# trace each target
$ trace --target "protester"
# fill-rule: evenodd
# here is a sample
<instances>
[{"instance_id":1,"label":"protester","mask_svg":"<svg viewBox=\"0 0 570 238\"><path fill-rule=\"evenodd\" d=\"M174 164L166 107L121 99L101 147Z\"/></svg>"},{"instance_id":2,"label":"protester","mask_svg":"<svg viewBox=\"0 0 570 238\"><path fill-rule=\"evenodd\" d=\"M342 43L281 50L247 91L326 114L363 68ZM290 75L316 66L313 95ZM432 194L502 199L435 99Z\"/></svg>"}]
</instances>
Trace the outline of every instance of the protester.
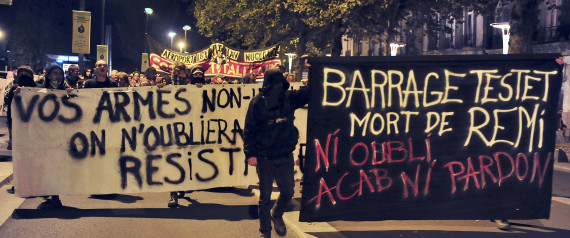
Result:
<instances>
[{"instance_id":1,"label":"protester","mask_svg":"<svg viewBox=\"0 0 570 238\"><path fill-rule=\"evenodd\" d=\"M221 74L219 74L215 76L213 82L212 80L212 84L227 84L227 81L226 81L224 76Z\"/></svg>"},{"instance_id":2,"label":"protester","mask_svg":"<svg viewBox=\"0 0 570 238\"><path fill-rule=\"evenodd\" d=\"M242 79L242 83L245 84L255 84L256 82L257 74L252 72L253 73L249 73L245 75Z\"/></svg>"},{"instance_id":3,"label":"protester","mask_svg":"<svg viewBox=\"0 0 570 238\"><path fill-rule=\"evenodd\" d=\"M37 87L37 85L34 81L32 68L29 66L22 66L17 69L16 78L13 82L13 85L10 87L5 95L4 103L7 109L7 123L9 135L9 139L7 149L10 150L12 149L12 129L11 104L14 97L15 93L19 91L21 87Z\"/></svg>"},{"instance_id":4,"label":"protester","mask_svg":"<svg viewBox=\"0 0 570 238\"><path fill-rule=\"evenodd\" d=\"M80 79L79 74L79 67L76 65L70 65L67 72L65 79L68 85L76 89L79 88L78 83Z\"/></svg>"},{"instance_id":5,"label":"protester","mask_svg":"<svg viewBox=\"0 0 570 238\"><path fill-rule=\"evenodd\" d=\"M294 193L294 161L292 153L298 141L299 133L293 123L295 110L308 103L309 95L308 87L302 87L301 89L292 91L288 90L290 84L286 80L281 72L274 68L265 72L264 80L261 92L252 99L247 112L244 130L244 151L249 165L257 166L260 194L258 211L260 223L260 232L263 237L271 237L271 219L275 226L276 233L283 237L286 233L286 227L282 218L284 212ZM274 178L280 191L279 197L270 214L271 196Z\"/></svg>"},{"instance_id":6,"label":"protester","mask_svg":"<svg viewBox=\"0 0 570 238\"><path fill-rule=\"evenodd\" d=\"M37 78L37 80L35 80L36 84L40 85L43 84L43 83L45 79L45 75L47 68L48 67L43 67L43 68L40 72Z\"/></svg>"},{"instance_id":7,"label":"protester","mask_svg":"<svg viewBox=\"0 0 570 238\"><path fill-rule=\"evenodd\" d=\"M84 88L103 88L118 87L118 85L116 81L111 81L107 75L107 74L109 70L107 66L107 62L104 60L100 60L96 62L95 74L94 78L89 80L85 82Z\"/></svg>"},{"instance_id":8,"label":"protester","mask_svg":"<svg viewBox=\"0 0 570 238\"><path fill-rule=\"evenodd\" d=\"M157 72L155 68L153 67L149 67L145 72L145 76L146 80L141 83L142 86L156 86L160 88L161 88L166 85L165 81L161 79L157 79Z\"/></svg>"},{"instance_id":9,"label":"protester","mask_svg":"<svg viewBox=\"0 0 570 238\"><path fill-rule=\"evenodd\" d=\"M69 86L67 82L64 78L64 73L62 68L57 65L52 65L47 68L46 73L45 81L41 87L43 88L57 90L67 90L68 93L74 89ZM45 202L39 206L46 206L56 208L62 207L62 203L58 195L54 195L50 196L44 196Z\"/></svg>"},{"instance_id":10,"label":"protester","mask_svg":"<svg viewBox=\"0 0 570 238\"><path fill-rule=\"evenodd\" d=\"M119 73L118 70L112 70L110 74L110 80L113 81L117 81L118 73Z\"/></svg>"},{"instance_id":11,"label":"protester","mask_svg":"<svg viewBox=\"0 0 570 238\"><path fill-rule=\"evenodd\" d=\"M180 62L176 62L172 67L172 72L170 76L166 76L162 79L168 82L169 82L174 85L184 85L188 84L187 79L186 81L187 74L186 69L186 65Z\"/></svg>"},{"instance_id":12,"label":"protester","mask_svg":"<svg viewBox=\"0 0 570 238\"><path fill-rule=\"evenodd\" d=\"M129 81L128 74L124 72L119 72L117 78L118 87L129 87L130 85Z\"/></svg>"},{"instance_id":13,"label":"protester","mask_svg":"<svg viewBox=\"0 0 570 238\"><path fill-rule=\"evenodd\" d=\"M93 77L92 73L92 69L88 67L84 70L83 77L86 81L87 80L92 78Z\"/></svg>"},{"instance_id":14,"label":"protester","mask_svg":"<svg viewBox=\"0 0 570 238\"><path fill-rule=\"evenodd\" d=\"M140 72L138 71L134 71L132 74L132 78L130 79L130 83L132 87L136 87L141 86L140 76Z\"/></svg>"},{"instance_id":15,"label":"protester","mask_svg":"<svg viewBox=\"0 0 570 238\"><path fill-rule=\"evenodd\" d=\"M197 86L199 88L200 88L205 84L205 80L204 73L205 71L201 66L197 65L190 69L190 73L191 77L190 79L190 83Z\"/></svg>"}]
</instances>

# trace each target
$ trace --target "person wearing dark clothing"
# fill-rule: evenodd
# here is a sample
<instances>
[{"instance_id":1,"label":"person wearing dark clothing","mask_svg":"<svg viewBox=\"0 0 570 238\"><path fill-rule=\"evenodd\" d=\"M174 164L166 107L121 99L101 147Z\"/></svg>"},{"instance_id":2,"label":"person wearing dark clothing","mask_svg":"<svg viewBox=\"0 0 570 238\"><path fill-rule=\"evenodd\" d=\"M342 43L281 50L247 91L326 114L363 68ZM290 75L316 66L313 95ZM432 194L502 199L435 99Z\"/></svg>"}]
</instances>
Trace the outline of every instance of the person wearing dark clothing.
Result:
<instances>
[{"instance_id":1,"label":"person wearing dark clothing","mask_svg":"<svg viewBox=\"0 0 570 238\"><path fill-rule=\"evenodd\" d=\"M42 85L40 86L43 88L52 89L65 90L69 88L71 88L70 87L64 77L63 69L57 65L53 65L49 67L48 67L46 71L46 74L45 79Z\"/></svg>"},{"instance_id":2,"label":"person wearing dark clothing","mask_svg":"<svg viewBox=\"0 0 570 238\"><path fill-rule=\"evenodd\" d=\"M200 87L205 84L204 71L205 70L201 67L199 66L195 66L191 68L190 72L191 78L190 83L199 87Z\"/></svg>"},{"instance_id":3,"label":"person wearing dark clothing","mask_svg":"<svg viewBox=\"0 0 570 238\"><path fill-rule=\"evenodd\" d=\"M175 62L175 63L172 67L172 72L170 76L166 75L163 79L167 84L178 85L187 85L188 83L186 79L186 65L180 62Z\"/></svg>"},{"instance_id":4,"label":"person wearing dark clothing","mask_svg":"<svg viewBox=\"0 0 570 238\"><path fill-rule=\"evenodd\" d=\"M257 75L256 73L249 73L247 74L243 77L241 81L242 81L242 84L254 84L256 83L256 79Z\"/></svg>"},{"instance_id":5,"label":"person wearing dark clothing","mask_svg":"<svg viewBox=\"0 0 570 238\"><path fill-rule=\"evenodd\" d=\"M244 135L244 151L248 164L252 166L257 166L260 194L258 211L259 215L261 236L270 238L272 228L271 223L272 219L275 226L276 233L283 237L286 233L286 228L282 218L284 212L294 193L294 161L292 153L298 141L299 133L294 124L294 111L309 102L309 90L307 86L297 90L288 90L290 84L286 80L282 72L277 69L270 69L265 74L261 94L256 95L250 103L245 120ZM280 191L279 197L274 207L270 213L270 205L272 189L274 178Z\"/></svg>"},{"instance_id":6,"label":"person wearing dark clothing","mask_svg":"<svg viewBox=\"0 0 570 238\"><path fill-rule=\"evenodd\" d=\"M7 122L9 133L9 138L7 150L12 150L12 119L11 114L12 116L11 104L14 97L21 87L37 87L37 85L34 81L34 74L30 66L22 66L17 69L17 77L14 81L12 86L11 86L6 94L4 99L4 103L7 108Z\"/></svg>"},{"instance_id":7,"label":"person wearing dark clothing","mask_svg":"<svg viewBox=\"0 0 570 238\"><path fill-rule=\"evenodd\" d=\"M69 66L65 79L68 85L76 89L79 88L78 85L79 79L80 81L79 72L79 67L76 65L73 65Z\"/></svg>"},{"instance_id":8,"label":"person wearing dark clothing","mask_svg":"<svg viewBox=\"0 0 570 238\"><path fill-rule=\"evenodd\" d=\"M100 60L96 62L95 67L95 75L93 79L90 79L85 82L84 87L85 88L103 88L118 87L118 85L116 81L112 81L107 75L107 74L109 70L107 66L107 62L103 60Z\"/></svg>"}]
</instances>

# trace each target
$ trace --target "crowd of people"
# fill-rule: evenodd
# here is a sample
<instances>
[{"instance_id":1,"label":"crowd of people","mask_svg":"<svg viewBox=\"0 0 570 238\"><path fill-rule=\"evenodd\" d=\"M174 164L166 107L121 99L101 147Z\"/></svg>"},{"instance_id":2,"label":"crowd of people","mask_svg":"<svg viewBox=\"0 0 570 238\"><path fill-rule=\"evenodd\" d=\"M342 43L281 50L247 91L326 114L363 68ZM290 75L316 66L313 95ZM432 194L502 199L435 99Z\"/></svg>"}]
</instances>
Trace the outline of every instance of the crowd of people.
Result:
<instances>
[{"instance_id":1,"label":"crowd of people","mask_svg":"<svg viewBox=\"0 0 570 238\"><path fill-rule=\"evenodd\" d=\"M244 84L261 83L261 81L258 82L259 75L255 73L247 73L243 78L229 77L223 74L219 74L214 76L204 76L205 70L201 66L189 67L181 63L174 63L170 74L163 74L158 72L156 68L150 67L145 72L134 71L130 73L114 70L110 71L108 77L111 82L116 82L119 87L159 86L164 86L170 84L178 85L195 84ZM97 77L97 71L101 70L96 63L94 68L87 67L82 73L77 65L70 65L64 73L66 86L76 89L85 88L85 83L90 80ZM38 71L34 78L34 82L38 85L42 85L45 80L48 67L44 67L43 69ZM205 81L201 82L192 81L192 72L196 70L200 71ZM295 82L295 74L283 73L288 82ZM283 71L282 65L277 67ZM14 70L14 75L17 75L17 70Z\"/></svg>"},{"instance_id":2,"label":"crowd of people","mask_svg":"<svg viewBox=\"0 0 570 238\"><path fill-rule=\"evenodd\" d=\"M170 74L159 74L155 68L150 67L143 73L136 71L129 74L125 72L120 72L116 70L109 71L107 61L100 60L95 63L94 69L88 68L81 74L78 65L72 65L64 72L63 68L56 64L44 68L36 75L30 66L25 65L18 68L14 73L14 80L7 86L4 100L7 112L9 135L8 149L12 150L12 130L11 103L15 95L19 93L23 87L37 87L58 90L65 90L69 93L75 89L92 88L130 87L149 86L156 86L160 88L170 84L175 85L186 85L191 84L201 87L206 84L252 84L257 83L258 74L254 73L247 74L242 78L230 78L220 74L213 77L205 77L205 69L199 66L187 67L182 63L175 63L172 68ZM178 207L178 199L184 197L186 192L187 193L192 191L172 191L169 198L168 207ZM58 195L45 196L45 202L50 207L61 207L62 203ZM275 67L272 72L276 71L281 73L289 82L294 82L295 78L293 74L282 73L284 67ZM10 191L14 193L14 187Z\"/></svg>"}]
</instances>

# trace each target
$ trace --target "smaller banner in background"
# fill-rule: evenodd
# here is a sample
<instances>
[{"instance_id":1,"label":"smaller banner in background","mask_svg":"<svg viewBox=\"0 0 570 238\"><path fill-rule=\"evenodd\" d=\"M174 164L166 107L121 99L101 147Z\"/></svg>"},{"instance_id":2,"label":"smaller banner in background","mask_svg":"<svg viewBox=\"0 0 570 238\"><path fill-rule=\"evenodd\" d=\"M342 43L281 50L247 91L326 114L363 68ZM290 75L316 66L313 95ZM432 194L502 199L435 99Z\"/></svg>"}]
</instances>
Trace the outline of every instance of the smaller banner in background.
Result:
<instances>
[{"instance_id":1,"label":"smaller banner in background","mask_svg":"<svg viewBox=\"0 0 570 238\"><path fill-rule=\"evenodd\" d=\"M73 10L73 23L72 46L72 52L82 54L90 54L90 37L91 13L86 11L77 11Z\"/></svg>"},{"instance_id":2,"label":"smaller banner in background","mask_svg":"<svg viewBox=\"0 0 570 238\"><path fill-rule=\"evenodd\" d=\"M109 62L108 57L108 46L106 45L97 45L97 60L104 60L108 62Z\"/></svg>"}]
</instances>

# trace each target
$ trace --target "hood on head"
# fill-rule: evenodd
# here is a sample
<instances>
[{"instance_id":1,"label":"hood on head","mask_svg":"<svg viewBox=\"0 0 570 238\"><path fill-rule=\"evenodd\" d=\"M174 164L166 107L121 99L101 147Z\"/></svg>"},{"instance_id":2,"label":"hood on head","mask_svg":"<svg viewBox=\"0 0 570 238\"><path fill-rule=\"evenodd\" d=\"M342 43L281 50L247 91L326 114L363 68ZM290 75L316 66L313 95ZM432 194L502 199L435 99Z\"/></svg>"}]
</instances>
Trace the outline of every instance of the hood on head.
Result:
<instances>
[{"instance_id":1,"label":"hood on head","mask_svg":"<svg viewBox=\"0 0 570 238\"><path fill-rule=\"evenodd\" d=\"M264 75L264 79L262 88L268 88L274 85L276 85L280 83L283 83L284 90L288 90L290 85L290 84L285 78L282 72L278 69L272 68L274 69L267 70Z\"/></svg>"},{"instance_id":2,"label":"hood on head","mask_svg":"<svg viewBox=\"0 0 570 238\"><path fill-rule=\"evenodd\" d=\"M20 86L34 86L34 75L33 71L30 66L20 66L17 70L17 81L14 82L14 83L19 85Z\"/></svg>"},{"instance_id":3,"label":"hood on head","mask_svg":"<svg viewBox=\"0 0 570 238\"><path fill-rule=\"evenodd\" d=\"M56 65L52 65L48 67L46 71L44 85L46 85L50 83L48 82L52 80L49 77L50 73L54 70L58 69L62 71L63 73L63 69L60 66ZM63 83L64 80L63 79L61 83Z\"/></svg>"}]
</instances>

